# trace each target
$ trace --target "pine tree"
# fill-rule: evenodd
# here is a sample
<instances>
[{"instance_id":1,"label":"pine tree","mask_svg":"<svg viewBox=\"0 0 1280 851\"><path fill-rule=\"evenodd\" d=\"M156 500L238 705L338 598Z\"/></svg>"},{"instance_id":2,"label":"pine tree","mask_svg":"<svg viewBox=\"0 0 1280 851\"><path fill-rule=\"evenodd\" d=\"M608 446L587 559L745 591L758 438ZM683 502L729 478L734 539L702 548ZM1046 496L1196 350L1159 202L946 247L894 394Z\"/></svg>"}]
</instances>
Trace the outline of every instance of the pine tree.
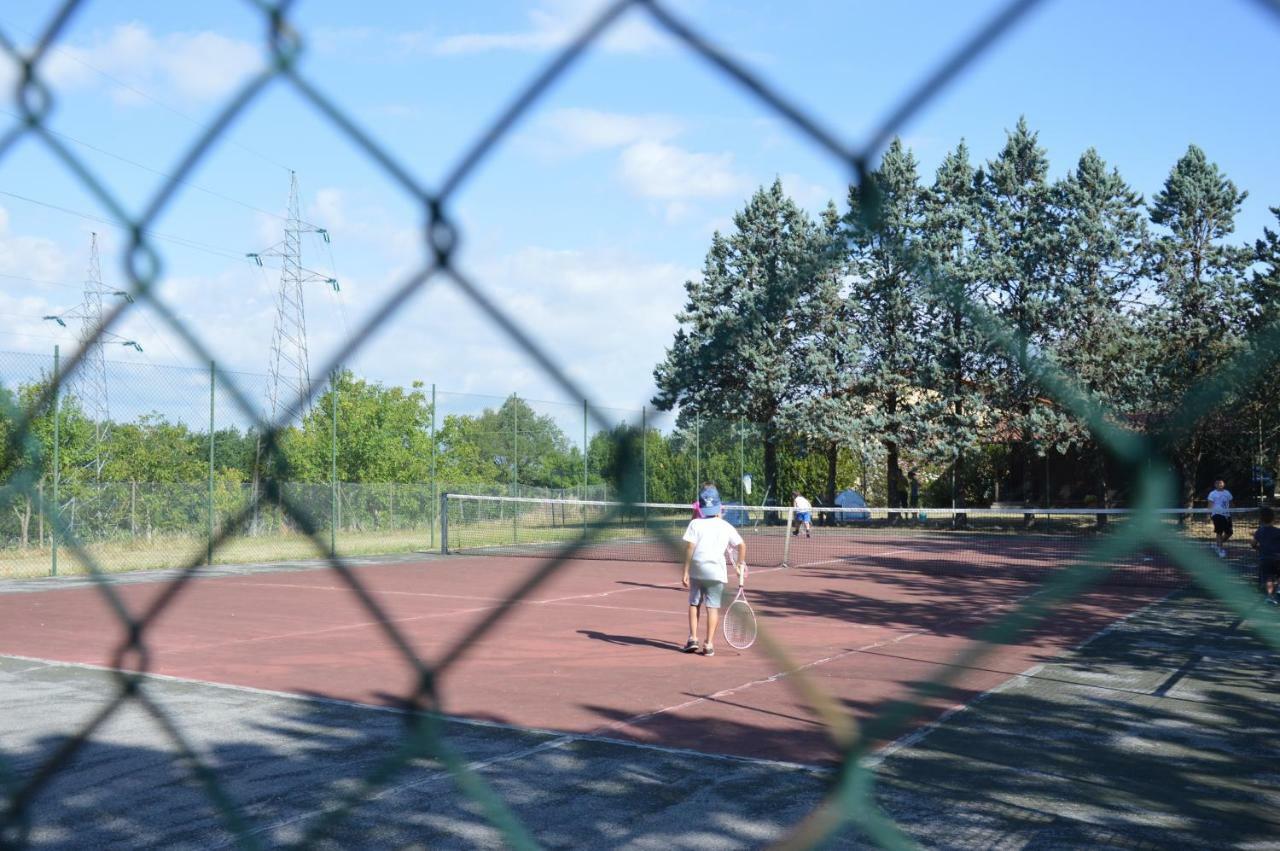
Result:
<instances>
[{"instance_id":1,"label":"pine tree","mask_svg":"<svg viewBox=\"0 0 1280 851\"><path fill-rule=\"evenodd\" d=\"M808 393L805 346L809 336L803 323L807 302L813 298L820 254L814 250L815 224L785 193L779 180L768 189L759 189L734 219L734 230L729 236L713 235L701 278L685 283L688 301L678 317L679 330L654 374L658 392L653 401L663 411L677 406L709 416L742 419L759 426L764 444L765 483L767 491L777 494L778 413Z\"/></svg>"},{"instance_id":2,"label":"pine tree","mask_svg":"<svg viewBox=\"0 0 1280 851\"><path fill-rule=\"evenodd\" d=\"M845 217L851 311L863 355L856 386L867 411L868 424L879 436L886 454L886 479L889 492L888 505L902 505L905 483L900 464L902 447L918 443L924 429L921 387L921 282L912 253L919 241L924 220L924 200L914 156L895 137L877 169L867 176L863 184L849 187L849 211Z\"/></svg>"},{"instance_id":3,"label":"pine tree","mask_svg":"<svg viewBox=\"0 0 1280 851\"><path fill-rule=\"evenodd\" d=\"M822 502L833 505L838 487L837 476L839 453L842 447L860 448L865 439L866 425L862 401L857 393L856 378L862 355L849 300L844 291L847 276L843 224L835 203L829 203L815 233L814 250L818 259L812 297L803 303L798 318L807 337L800 346L805 361L803 373L810 386L807 394L787 406L780 414L780 423L787 432L820 449L825 457L825 471Z\"/></svg>"},{"instance_id":4,"label":"pine tree","mask_svg":"<svg viewBox=\"0 0 1280 851\"><path fill-rule=\"evenodd\" d=\"M1055 319L1054 278L1059 243L1050 186L1047 181L1048 159L1023 117L1008 135L1002 152L989 164L982 178L979 199L981 217L977 243L982 285L979 293L983 303L994 309L1008 324L1015 338L1012 347L1000 347L992 363L992 401L1007 439L1015 440L1014 465L1019 472L1021 499L1029 504L1033 495L1034 455L1047 453L1046 438L1061 432L1062 413L1046 397L1029 367L1032 359L1048 351Z\"/></svg>"},{"instance_id":5,"label":"pine tree","mask_svg":"<svg viewBox=\"0 0 1280 851\"><path fill-rule=\"evenodd\" d=\"M1159 391L1152 405L1162 435L1181 475L1182 497L1188 506L1194 498L1200 464L1210 443L1212 430L1224 417L1223 411L1180 411L1186 393L1220 369L1241 347L1249 307L1244 292L1245 273L1253 253L1223 242L1234 231L1234 221L1246 196L1193 144L1175 166L1151 205L1150 220L1164 230L1154 243L1151 264L1159 306L1151 312L1150 334L1158 347L1153 370Z\"/></svg>"},{"instance_id":6,"label":"pine tree","mask_svg":"<svg viewBox=\"0 0 1280 851\"><path fill-rule=\"evenodd\" d=\"M925 385L929 390L924 421L930 426L925 444L930 459L949 465L952 507L963 505L964 458L983 443L987 391L980 378L989 361L991 345L976 329L970 311L978 299L977 286L978 273L975 243L978 227L978 188L967 145L963 141L940 164L933 184L925 194L924 240L919 253L929 283L922 292L927 328L921 342L925 354Z\"/></svg>"},{"instance_id":7,"label":"pine tree","mask_svg":"<svg viewBox=\"0 0 1280 851\"><path fill-rule=\"evenodd\" d=\"M1270 212L1276 217L1278 225L1277 232L1264 227L1264 236L1255 242L1254 259L1261 267L1254 272L1249 285L1249 292L1253 305L1252 312L1253 316L1252 327L1260 330L1274 325L1280 321L1280 207L1271 207Z\"/></svg>"},{"instance_id":8,"label":"pine tree","mask_svg":"<svg viewBox=\"0 0 1280 851\"><path fill-rule=\"evenodd\" d=\"M1056 298L1061 315L1051 353L1054 362L1081 388L1107 409L1112 418L1124 422L1143 412L1147 395L1141 379L1144 363L1150 355L1139 326L1136 302L1143 271L1143 253L1147 236L1143 212L1143 199L1127 185L1117 170L1108 171L1107 164L1092 147L1082 155L1076 168L1053 188L1062 240ZM1100 505L1107 503L1106 457L1082 420L1061 420L1058 448L1086 446L1093 461Z\"/></svg>"},{"instance_id":9,"label":"pine tree","mask_svg":"<svg viewBox=\"0 0 1280 851\"><path fill-rule=\"evenodd\" d=\"M1244 415L1248 423L1257 427L1256 461L1260 475L1267 471L1273 480L1280 467L1280 408L1275 403L1275 381L1271 378L1275 373L1280 345L1280 229L1263 228L1263 237L1255 242L1254 253L1255 268L1247 286L1250 308L1249 328L1250 342L1258 358L1255 373L1258 377L1249 389ZM1271 207L1270 211L1280 225L1280 207Z\"/></svg>"}]
</instances>

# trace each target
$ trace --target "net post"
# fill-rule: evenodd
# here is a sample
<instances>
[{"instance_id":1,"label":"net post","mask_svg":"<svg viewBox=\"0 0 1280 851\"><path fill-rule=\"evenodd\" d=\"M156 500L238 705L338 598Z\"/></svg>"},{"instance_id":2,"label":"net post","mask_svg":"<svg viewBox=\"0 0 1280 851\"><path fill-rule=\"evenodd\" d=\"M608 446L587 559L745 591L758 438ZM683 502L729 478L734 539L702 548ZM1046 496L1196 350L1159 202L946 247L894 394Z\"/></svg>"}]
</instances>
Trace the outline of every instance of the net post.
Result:
<instances>
[{"instance_id":1,"label":"net post","mask_svg":"<svg viewBox=\"0 0 1280 851\"><path fill-rule=\"evenodd\" d=\"M449 493L440 493L439 502L440 530L440 553L445 556L448 552L448 511L447 509Z\"/></svg>"},{"instance_id":2,"label":"net post","mask_svg":"<svg viewBox=\"0 0 1280 851\"><path fill-rule=\"evenodd\" d=\"M789 567L790 543L792 537L792 533L794 510L793 506L785 508L786 518L784 533L784 542L781 567Z\"/></svg>"},{"instance_id":3,"label":"net post","mask_svg":"<svg viewBox=\"0 0 1280 851\"><path fill-rule=\"evenodd\" d=\"M59 374L60 352L59 346L55 344L53 366L53 438L52 461L51 566L51 576L58 575L58 528L60 513L59 493L60 473L60 395Z\"/></svg>"},{"instance_id":4,"label":"net post","mask_svg":"<svg viewBox=\"0 0 1280 851\"><path fill-rule=\"evenodd\" d=\"M647 526L648 512L647 505L648 501L647 484L647 406L642 406L641 415L641 448L642 470L642 504L646 505L642 512L642 528L647 534Z\"/></svg>"}]
</instances>

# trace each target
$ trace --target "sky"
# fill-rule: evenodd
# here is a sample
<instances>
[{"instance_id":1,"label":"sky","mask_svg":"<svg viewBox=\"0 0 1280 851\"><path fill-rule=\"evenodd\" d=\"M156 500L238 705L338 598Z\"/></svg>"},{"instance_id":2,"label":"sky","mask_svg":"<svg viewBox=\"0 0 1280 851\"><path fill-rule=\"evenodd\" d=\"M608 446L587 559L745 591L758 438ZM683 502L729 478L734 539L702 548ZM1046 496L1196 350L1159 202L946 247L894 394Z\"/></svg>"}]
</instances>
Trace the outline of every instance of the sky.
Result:
<instances>
[{"instance_id":1,"label":"sky","mask_svg":"<svg viewBox=\"0 0 1280 851\"><path fill-rule=\"evenodd\" d=\"M713 232L727 230L753 190L774 180L814 215L832 199L843 207L849 175L821 148L633 9L526 114L460 188L448 211L461 228L457 264L615 419L650 403L654 368L672 341L686 281L697 276ZM1092 146L1149 200L1190 143L1197 144L1248 195L1233 238L1252 244L1280 204L1275 83L1280 66L1280 12L1254 0L1127 2L1051 0L1040 4L899 130L927 177L962 138L978 163L995 156L1010 128L1024 115L1047 149L1053 178L1063 175ZM291 171L297 172L304 220L329 230L333 241L304 240L303 265L341 282L337 294L318 281L307 289L307 333L314 372L406 276L425 264L423 211L403 189L293 89L277 81L259 98L199 164L151 230L164 263L160 295L228 369L256 376L266 373L279 274L244 257L281 241ZM301 74L429 189L438 185L506 105L603 4L594 0L512 0L466 4L302 2L291 15L304 43ZM217 110L264 62L262 17L248 2L174 3L164 0L89 0L78 10L42 69L56 100L49 128L134 214L143 209ZM858 147L907 93L1003 6L990 0L874 2L688 0L669 4L674 13L815 118L845 144ZM124 287L123 232L110 213L43 145L28 137L0 161L0 380L15 381L12 353L47 353L76 346L75 320L65 330L40 317L75 309L87 270L90 234L97 232L107 286ZM434 383L460 409L496 404L509 393L540 401L566 423L581 406L446 281L436 280L402 308L348 362L357 374L389 384ZM115 330L144 351L112 344L107 356L140 374L171 375L157 366L202 364L154 312L141 308ZM32 1L0 7L0 31L27 48L56 4ZM159 386L114 393L127 415L173 404ZM16 120L13 64L0 58L0 129ZM262 380L250 376L247 386L261 398Z\"/></svg>"}]
</instances>

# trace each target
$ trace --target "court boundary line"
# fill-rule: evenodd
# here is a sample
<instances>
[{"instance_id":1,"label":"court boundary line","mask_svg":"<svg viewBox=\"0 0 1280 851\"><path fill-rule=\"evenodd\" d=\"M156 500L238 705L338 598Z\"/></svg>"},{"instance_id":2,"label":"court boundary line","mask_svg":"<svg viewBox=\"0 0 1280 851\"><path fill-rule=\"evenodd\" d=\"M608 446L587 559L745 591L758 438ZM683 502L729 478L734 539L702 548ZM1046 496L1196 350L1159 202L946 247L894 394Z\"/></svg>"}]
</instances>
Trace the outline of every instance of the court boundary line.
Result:
<instances>
[{"instance_id":1,"label":"court boundary line","mask_svg":"<svg viewBox=\"0 0 1280 851\"><path fill-rule=\"evenodd\" d=\"M1054 664L1064 654L1060 652L1053 662L1039 663L1017 673L1009 675L1006 680L982 692L967 702L955 704L931 722L888 743L863 760L864 765L875 768L900 751L917 745L951 719L963 712L978 705L990 697L1012 687L1015 682L1020 684L1033 679L1049 664ZM1180 588L1169 591L1163 596L1117 619L1089 636L1066 652L1076 653L1121 627L1130 620L1144 614L1149 610L1162 605L1184 590ZM1083 683L1071 683L1082 688L1098 688L1099 686Z\"/></svg>"},{"instance_id":2,"label":"court boundary line","mask_svg":"<svg viewBox=\"0 0 1280 851\"><path fill-rule=\"evenodd\" d=\"M180 685L193 685L302 703L309 703L402 716L418 714L463 726L545 736L555 741L539 743L538 749L553 745L559 746L575 741L598 742L677 755L684 755L828 775L834 772L834 768L823 765L692 749L600 735L593 732L575 733L547 728L520 725L423 710L411 710L400 707L284 691L150 672L139 672L110 666L46 659L15 654L0 653L0 658L33 664L16 674L22 674L46 668L70 668L105 674L120 674ZM476 762L493 762L512 757L506 754Z\"/></svg>"},{"instance_id":3,"label":"court boundary line","mask_svg":"<svg viewBox=\"0 0 1280 851\"><path fill-rule=\"evenodd\" d=\"M549 737L546 741L465 764L468 770L477 771L580 743L598 743L672 755L690 756L829 777L834 775L834 767L695 750L618 738L607 733L641 726L655 717L702 703L710 702L762 685L777 682L795 673L876 648L902 643L931 631L915 631L845 651L727 689L614 722L580 734L435 713L420 713L467 727ZM413 714L413 710L318 696L285 692L146 672L133 672L111 667L6 654L0 657L36 664L18 673L23 675L42 668L70 668L104 673L129 674L160 682L199 686L290 701L403 716ZM953 717L1043 670L1046 664L1037 664L984 691L967 702L954 705L931 722L880 747L861 761L873 769L903 749L916 746ZM385 785L370 796L371 800L453 779L454 773L445 769L406 783ZM1176 589L1112 622L1071 649L1075 652L1123 625L1127 621L1168 600L1182 589ZM272 832L325 813L329 808L321 807L254 829L255 834ZM1009 602L1015 606L1044 592L1042 588Z\"/></svg>"}]
</instances>

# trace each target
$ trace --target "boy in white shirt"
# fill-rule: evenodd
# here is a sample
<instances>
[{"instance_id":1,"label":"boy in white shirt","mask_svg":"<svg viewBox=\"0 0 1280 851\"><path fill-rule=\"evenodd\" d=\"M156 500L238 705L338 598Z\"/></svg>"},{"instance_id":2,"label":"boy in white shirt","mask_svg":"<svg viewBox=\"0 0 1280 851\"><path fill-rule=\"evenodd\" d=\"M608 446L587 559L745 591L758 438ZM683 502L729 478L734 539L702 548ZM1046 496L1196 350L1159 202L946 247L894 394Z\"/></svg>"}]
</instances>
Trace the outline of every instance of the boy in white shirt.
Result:
<instances>
[{"instance_id":1,"label":"boy in white shirt","mask_svg":"<svg viewBox=\"0 0 1280 851\"><path fill-rule=\"evenodd\" d=\"M682 577L682 586L689 589L688 604L689 636L682 652L693 653L698 651L698 626L700 605L705 605L707 613L706 639L702 647L703 656L714 656L714 636L718 624L723 588L727 581L726 552L731 546L737 548L736 567L739 587L743 584L746 565L746 545L736 529L721 517L720 495L714 485L704 486L697 501L703 517L691 520L682 538L687 544Z\"/></svg>"},{"instance_id":2,"label":"boy in white shirt","mask_svg":"<svg viewBox=\"0 0 1280 851\"><path fill-rule=\"evenodd\" d=\"M1216 544L1215 551L1219 557L1226 557L1225 545L1227 541L1233 535L1233 525L1230 514L1230 507L1233 497L1230 491L1225 490L1225 480L1219 479L1215 481L1215 488L1207 495L1207 499L1216 538Z\"/></svg>"}]
</instances>

